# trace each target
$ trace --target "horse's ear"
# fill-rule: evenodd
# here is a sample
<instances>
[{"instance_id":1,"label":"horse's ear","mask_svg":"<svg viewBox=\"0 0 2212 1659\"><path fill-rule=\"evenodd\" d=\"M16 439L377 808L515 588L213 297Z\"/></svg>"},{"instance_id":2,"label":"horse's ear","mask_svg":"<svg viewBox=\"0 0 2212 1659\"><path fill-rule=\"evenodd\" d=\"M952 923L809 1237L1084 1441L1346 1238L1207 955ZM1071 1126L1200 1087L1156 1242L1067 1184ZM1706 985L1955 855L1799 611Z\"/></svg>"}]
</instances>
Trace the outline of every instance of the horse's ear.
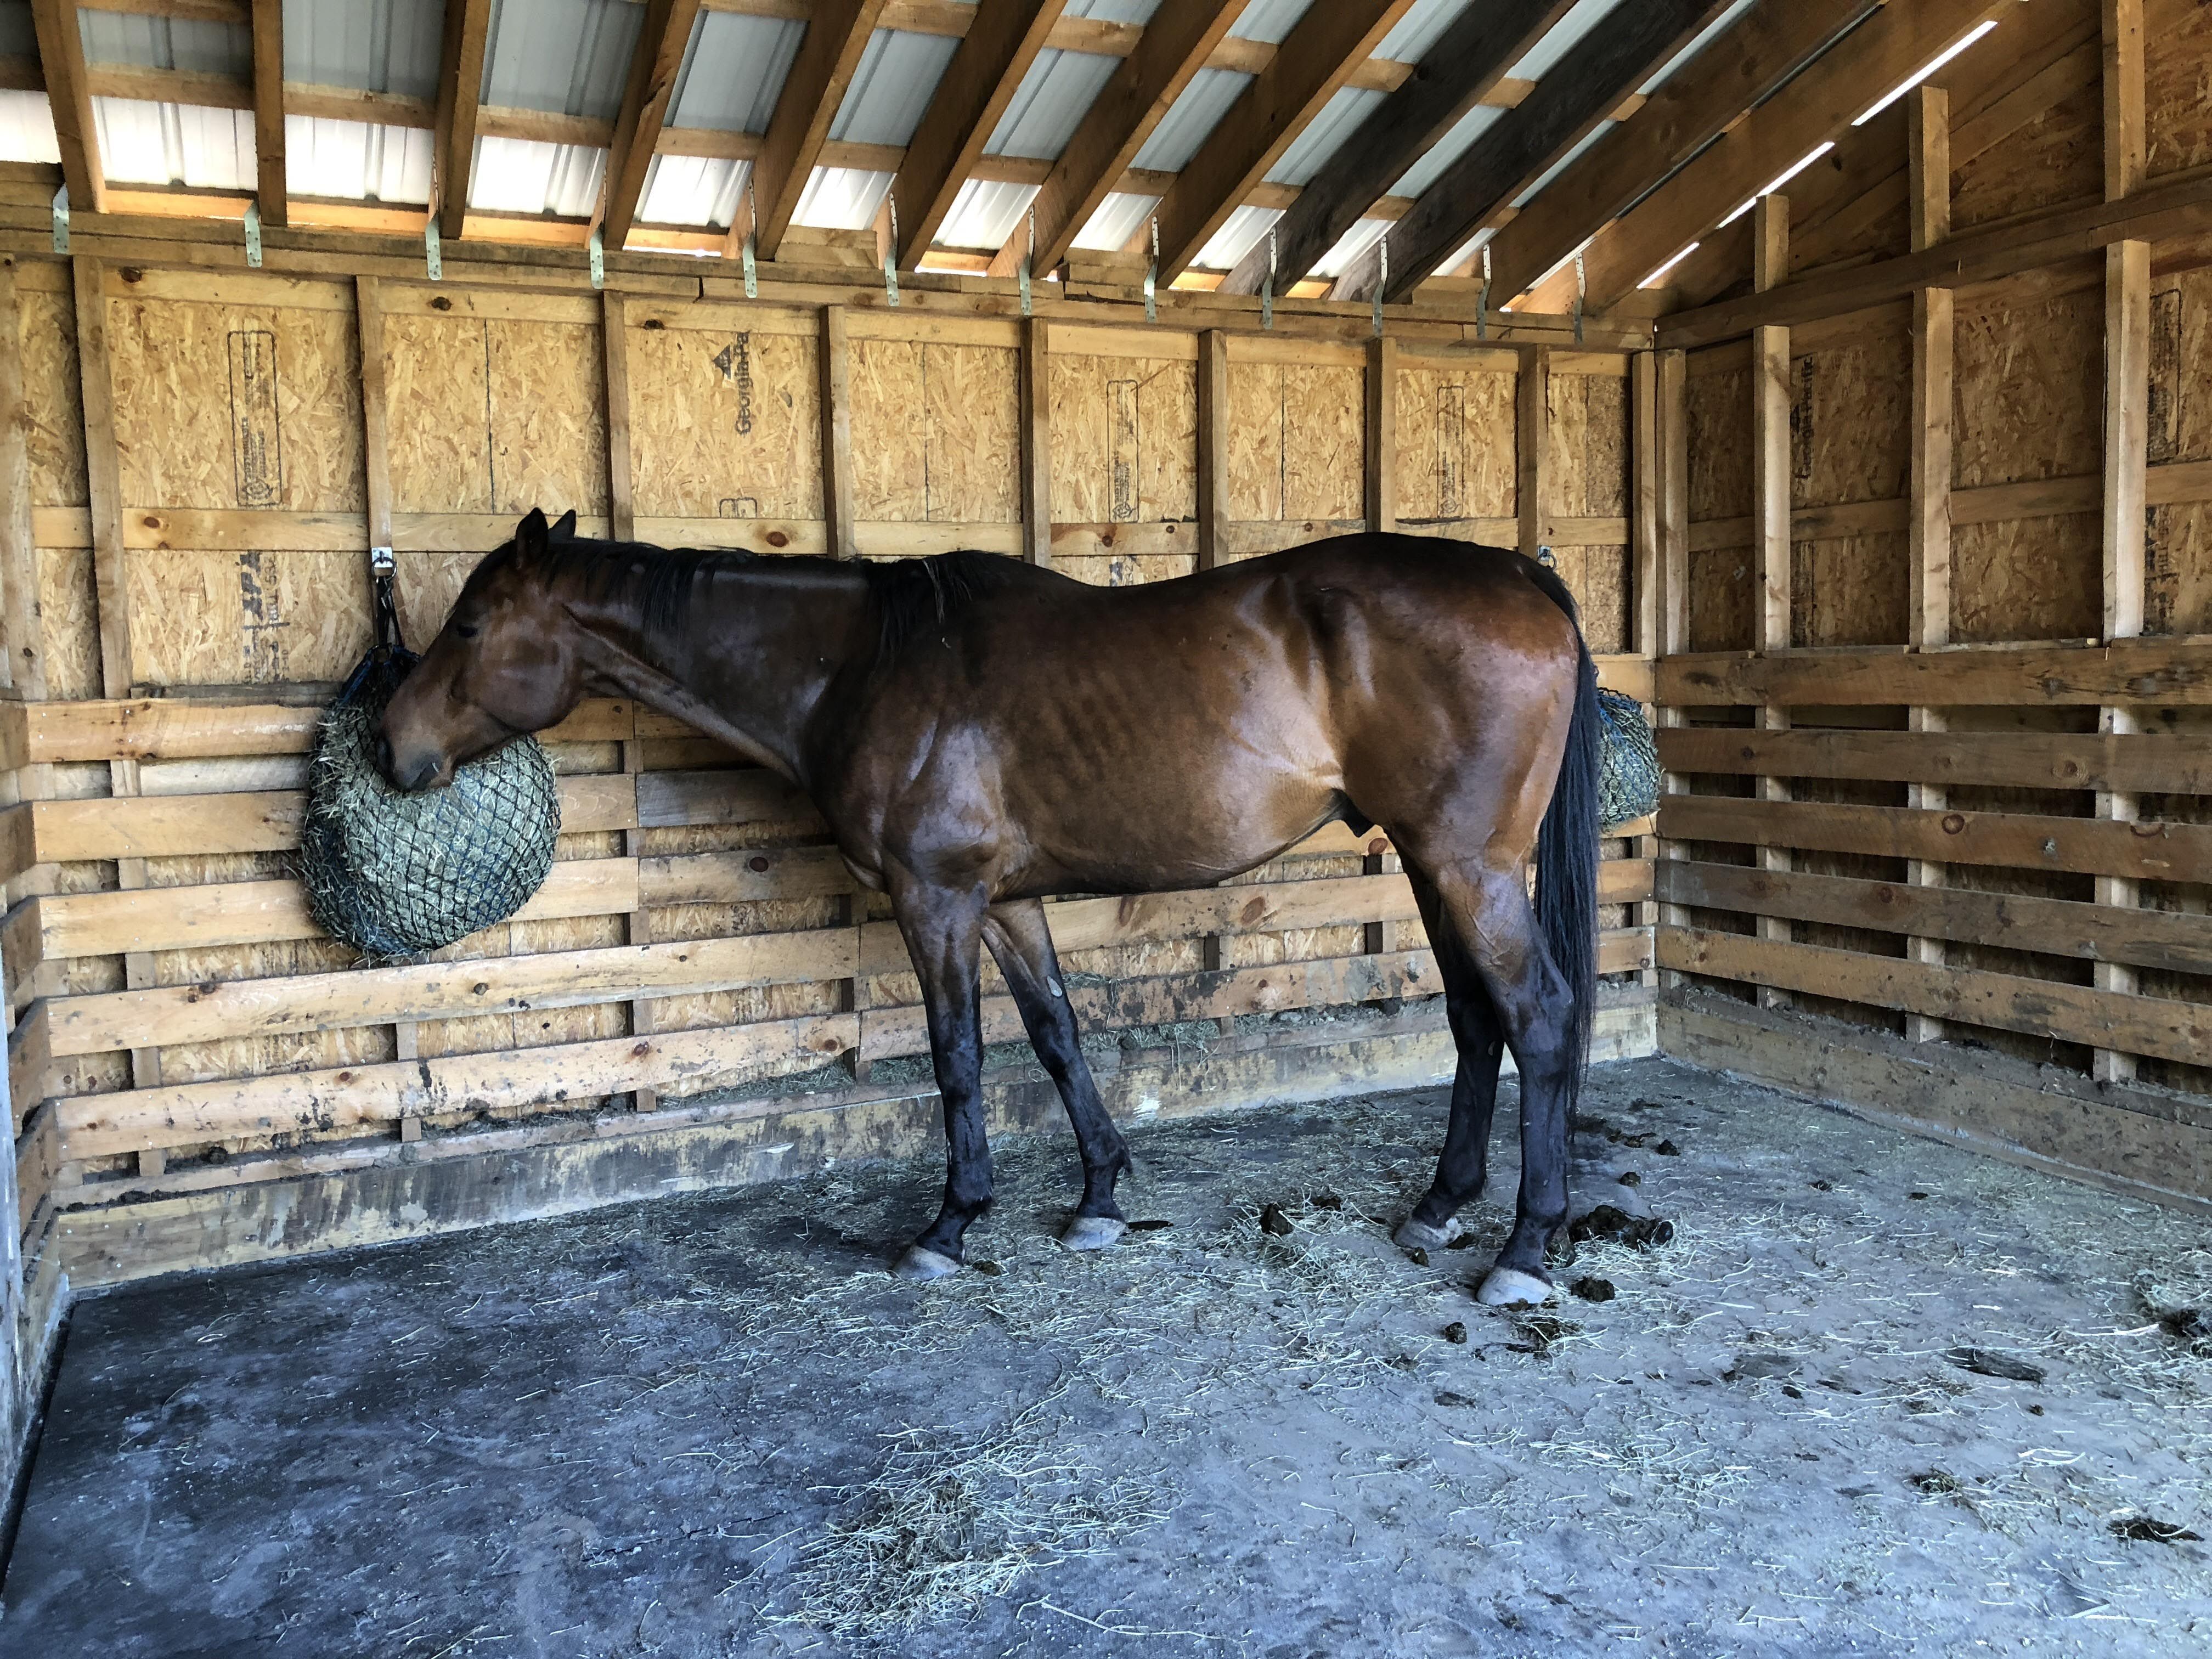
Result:
<instances>
[{"instance_id":1,"label":"horse's ear","mask_svg":"<svg viewBox=\"0 0 2212 1659\"><path fill-rule=\"evenodd\" d=\"M536 557L546 552L550 535L548 524L542 509L534 507L520 522L514 539L518 556L526 560Z\"/></svg>"},{"instance_id":2,"label":"horse's ear","mask_svg":"<svg viewBox=\"0 0 2212 1659\"><path fill-rule=\"evenodd\" d=\"M561 519L552 526L551 536L558 539L573 539L577 536L577 513L572 508L563 514Z\"/></svg>"}]
</instances>

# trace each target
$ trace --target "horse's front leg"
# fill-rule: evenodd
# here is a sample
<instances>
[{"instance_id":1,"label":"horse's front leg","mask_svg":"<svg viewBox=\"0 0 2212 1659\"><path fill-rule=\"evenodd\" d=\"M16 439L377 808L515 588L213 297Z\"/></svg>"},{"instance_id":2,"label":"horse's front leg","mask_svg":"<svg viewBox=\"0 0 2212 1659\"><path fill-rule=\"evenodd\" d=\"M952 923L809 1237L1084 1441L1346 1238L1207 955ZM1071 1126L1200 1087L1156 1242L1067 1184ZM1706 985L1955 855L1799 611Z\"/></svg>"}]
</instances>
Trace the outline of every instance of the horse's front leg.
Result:
<instances>
[{"instance_id":1,"label":"horse's front leg","mask_svg":"<svg viewBox=\"0 0 2212 1659\"><path fill-rule=\"evenodd\" d=\"M948 1175L940 1212L906 1252L895 1270L902 1279L928 1279L952 1273L963 1264L962 1240L968 1225L989 1206L993 1191L991 1165L980 1093L981 1060L979 978L981 928L988 902L981 889L957 889L908 881L891 883L891 897L903 937L920 981L948 1140Z\"/></svg>"}]
</instances>

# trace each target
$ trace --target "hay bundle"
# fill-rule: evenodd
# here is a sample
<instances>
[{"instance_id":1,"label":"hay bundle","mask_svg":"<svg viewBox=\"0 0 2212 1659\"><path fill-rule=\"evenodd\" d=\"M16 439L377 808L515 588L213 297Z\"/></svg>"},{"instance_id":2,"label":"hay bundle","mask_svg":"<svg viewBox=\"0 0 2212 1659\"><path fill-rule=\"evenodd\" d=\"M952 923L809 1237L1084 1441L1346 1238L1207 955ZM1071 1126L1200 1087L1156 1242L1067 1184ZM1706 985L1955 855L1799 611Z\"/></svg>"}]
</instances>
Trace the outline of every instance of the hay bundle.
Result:
<instances>
[{"instance_id":1,"label":"hay bundle","mask_svg":"<svg viewBox=\"0 0 2212 1659\"><path fill-rule=\"evenodd\" d=\"M1601 744L1599 793L1601 830L1606 832L1655 811L1659 799L1660 772L1654 735L1639 702L1623 693L1601 689L1598 693Z\"/></svg>"},{"instance_id":2,"label":"hay bundle","mask_svg":"<svg viewBox=\"0 0 2212 1659\"><path fill-rule=\"evenodd\" d=\"M560 823L558 793L550 763L537 741L526 734L457 770L451 786L413 794L394 789L375 765L378 726L386 704L417 659L401 647L379 647L365 658L323 720L311 770L308 810L301 841L301 869L314 918L326 931L376 960L392 960L430 952L514 914L539 887L550 869Z\"/></svg>"}]
</instances>

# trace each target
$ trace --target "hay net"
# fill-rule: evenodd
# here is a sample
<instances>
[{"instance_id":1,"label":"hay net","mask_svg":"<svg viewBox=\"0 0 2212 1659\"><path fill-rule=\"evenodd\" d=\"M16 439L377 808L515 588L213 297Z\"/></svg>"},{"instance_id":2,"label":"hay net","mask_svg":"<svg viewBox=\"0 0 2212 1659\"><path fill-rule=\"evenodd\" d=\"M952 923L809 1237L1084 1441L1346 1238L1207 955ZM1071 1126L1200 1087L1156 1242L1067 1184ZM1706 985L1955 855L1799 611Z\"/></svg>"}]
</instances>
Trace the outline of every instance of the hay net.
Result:
<instances>
[{"instance_id":1,"label":"hay net","mask_svg":"<svg viewBox=\"0 0 2212 1659\"><path fill-rule=\"evenodd\" d=\"M323 719L313 761L300 857L301 876L317 923L373 960L391 960L427 954L513 915L534 894L550 870L560 824L559 799L551 766L536 738L524 734L457 770L451 786L412 794L389 785L376 765L377 729L386 704L418 659L403 646L389 603L389 576L379 574L378 644L363 658Z\"/></svg>"},{"instance_id":2,"label":"hay net","mask_svg":"<svg viewBox=\"0 0 2212 1659\"><path fill-rule=\"evenodd\" d=\"M1660 771L1654 736L1641 704L1624 693L1601 689L1597 693L1601 740L1599 770L1599 799L1601 829L1607 833L1656 811L1660 790Z\"/></svg>"}]
</instances>

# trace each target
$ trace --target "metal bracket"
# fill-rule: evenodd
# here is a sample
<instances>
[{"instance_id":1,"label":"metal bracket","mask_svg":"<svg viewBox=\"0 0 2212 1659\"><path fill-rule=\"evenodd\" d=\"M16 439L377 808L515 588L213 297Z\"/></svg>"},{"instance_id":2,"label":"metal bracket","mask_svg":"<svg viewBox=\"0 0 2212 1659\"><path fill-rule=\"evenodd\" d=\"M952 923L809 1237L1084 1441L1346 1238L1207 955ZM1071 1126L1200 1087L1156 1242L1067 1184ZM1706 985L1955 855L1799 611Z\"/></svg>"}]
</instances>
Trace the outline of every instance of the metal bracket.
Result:
<instances>
[{"instance_id":1,"label":"metal bracket","mask_svg":"<svg viewBox=\"0 0 2212 1659\"><path fill-rule=\"evenodd\" d=\"M1553 549L1549 545L1540 545L1537 551L1537 562L1547 568L1557 569L1557 562Z\"/></svg>"},{"instance_id":2,"label":"metal bracket","mask_svg":"<svg viewBox=\"0 0 2212 1659\"><path fill-rule=\"evenodd\" d=\"M425 236L427 279L434 283L442 279L442 268L440 224L434 211L426 222Z\"/></svg>"},{"instance_id":3,"label":"metal bracket","mask_svg":"<svg viewBox=\"0 0 2212 1659\"><path fill-rule=\"evenodd\" d=\"M1482 278L1478 304L1478 340L1488 339L1490 301L1492 288L1492 262L1490 244L1486 240L1480 251Z\"/></svg>"},{"instance_id":4,"label":"metal bracket","mask_svg":"<svg viewBox=\"0 0 2212 1659\"><path fill-rule=\"evenodd\" d=\"M1586 278L1584 254L1579 248L1573 256L1576 281L1576 295L1573 316L1575 341L1578 346L1584 342L1584 313L1586 295Z\"/></svg>"},{"instance_id":5,"label":"metal bracket","mask_svg":"<svg viewBox=\"0 0 2212 1659\"><path fill-rule=\"evenodd\" d=\"M605 280L605 241L603 227L594 226L591 231L587 246L588 266L591 286L596 290L604 289Z\"/></svg>"},{"instance_id":6,"label":"metal bracket","mask_svg":"<svg viewBox=\"0 0 2212 1659\"><path fill-rule=\"evenodd\" d=\"M372 574L380 575L391 574L396 570L396 562L393 547L387 545L374 546L369 550Z\"/></svg>"},{"instance_id":7,"label":"metal bracket","mask_svg":"<svg viewBox=\"0 0 2212 1659\"><path fill-rule=\"evenodd\" d=\"M1018 270L1020 307L1021 313L1025 319L1032 314L1032 270L1036 241L1034 206L1027 215L1028 247Z\"/></svg>"},{"instance_id":8,"label":"metal bracket","mask_svg":"<svg viewBox=\"0 0 2212 1659\"><path fill-rule=\"evenodd\" d=\"M1384 291L1388 285L1389 274L1388 234L1387 230L1378 243L1380 259L1379 276L1373 295L1372 316L1372 331L1374 337L1379 339L1383 337L1384 328L1383 313Z\"/></svg>"},{"instance_id":9,"label":"metal bracket","mask_svg":"<svg viewBox=\"0 0 2212 1659\"><path fill-rule=\"evenodd\" d=\"M744 293L748 299L758 298L758 283L755 238L750 232L742 245L741 255Z\"/></svg>"},{"instance_id":10,"label":"metal bracket","mask_svg":"<svg viewBox=\"0 0 2212 1659\"><path fill-rule=\"evenodd\" d=\"M260 269L263 264L262 216L257 203L248 203L243 221L246 258L249 268Z\"/></svg>"},{"instance_id":11,"label":"metal bracket","mask_svg":"<svg viewBox=\"0 0 2212 1659\"><path fill-rule=\"evenodd\" d=\"M897 278L896 258L898 242L897 217L895 198L886 197L889 231L884 258L884 266L888 305L894 308L900 305Z\"/></svg>"},{"instance_id":12,"label":"metal bracket","mask_svg":"<svg viewBox=\"0 0 2212 1659\"><path fill-rule=\"evenodd\" d=\"M1157 216L1151 220L1151 257L1143 286L1146 320L1150 323L1157 322L1157 278L1158 265L1159 244Z\"/></svg>"},{"instance_id":13,"label":"metal bracket","mask_svg":"<svg viewBox=\"0 0 2212 1659\"><path fill-rule=\"evenodd\" d=\"M53 251L58 254L68 254L70 246L70 206L66 184L57 190L52 203L52 227Z\"/></svg>"},{"instance_id":14,"label":"metal bracket","mask_svg":"<svg viewBox=\"0 0 2212 1659\"><path fill-rule=\"evenodd\" d=\"M1261 319L1263 330L1271 331L1273 325L1273 290L1276 276L1278 247L1275 229L1271 226L1268 231L1268 256L1267 270L1261 287Z\"/></svg>"},{"instance_id":15,"label":"metal bracket","mask_svg":"<svg viewBox=\"0 0 2212 1659\"><path fill-rule=\"evenodd\" d=\"M746 182L748 229L741 248L741 256L744 293L748 299L758 298L758 282L757 259L757 208L751 171L749 167Z\"/></svg>"}]
</instances>

